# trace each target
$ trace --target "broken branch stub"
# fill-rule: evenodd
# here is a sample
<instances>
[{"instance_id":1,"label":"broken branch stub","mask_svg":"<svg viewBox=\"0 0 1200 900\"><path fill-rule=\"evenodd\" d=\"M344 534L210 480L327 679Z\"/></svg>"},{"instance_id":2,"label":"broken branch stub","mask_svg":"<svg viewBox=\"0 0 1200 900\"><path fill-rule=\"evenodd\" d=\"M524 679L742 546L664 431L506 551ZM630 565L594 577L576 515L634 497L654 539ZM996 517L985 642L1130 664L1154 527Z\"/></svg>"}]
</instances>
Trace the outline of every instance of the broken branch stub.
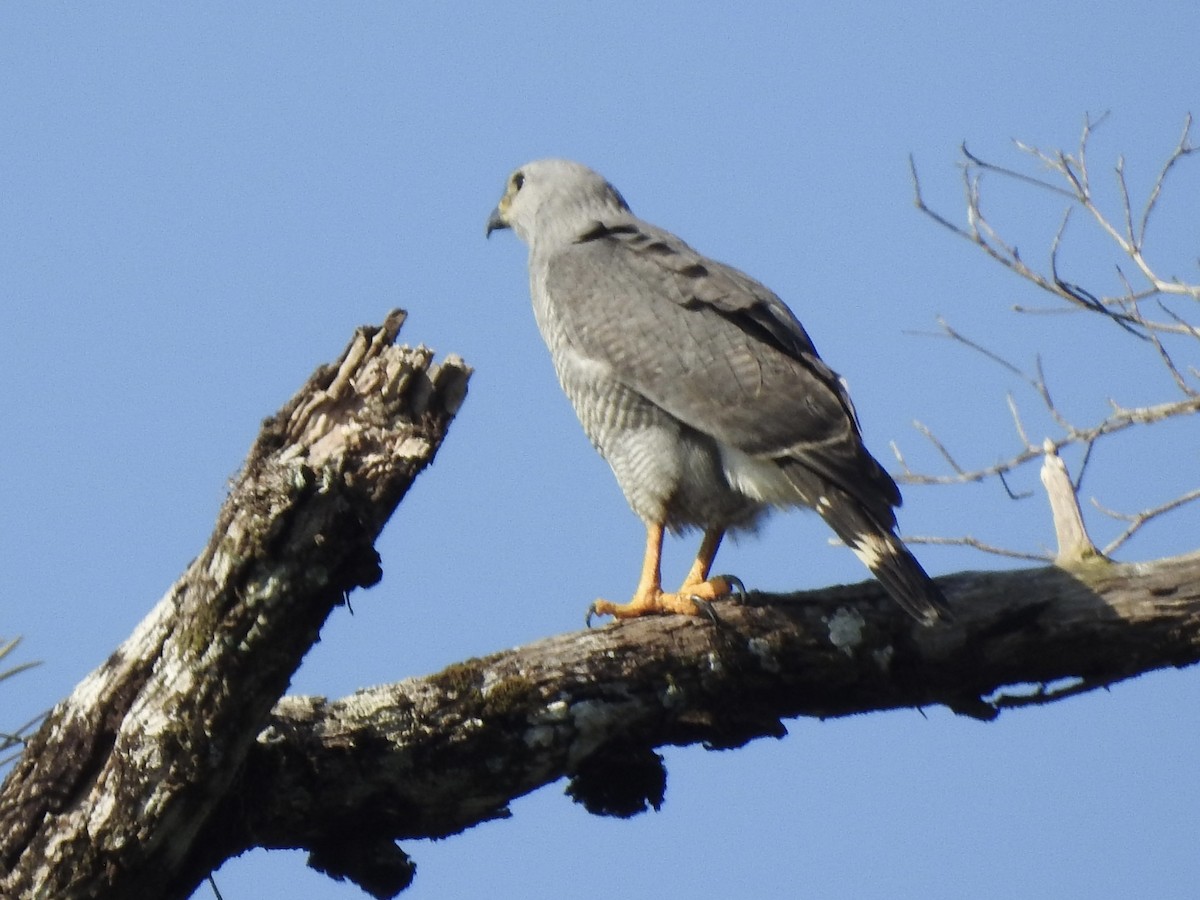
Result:
<instances>
[{"instance_id":1,"label":"broken branch stub","mask_svg":"<svg viewBox=\"0 0 1200 900\"><path fill-rule=\"evenodd\" d=\"M1063 462L1057 453L1053 442L1047 438L1043 444L1044 458L1040 476L1049 501L1058 548L1055 560L1057 565L1064 566L1079 563L1102 556L1087 534L1078 502L1077 494Z\"/></svg>"},{"instance_id":2,"label":"broken branch stub","mask_svg":"<svg viewBox=\"0 0 1200 900\"><path fill-rule=\"evenodd\" d=\"M0 789L0 897L186 898L213 866L199 837L236 777L271 711L332 609L354 588L376 583L382 575L374 541L419 472L430 463L463 399L470 370L456 356L434 365L432 351L394 344L405 314L394 309L381 326L360 328L335 364L320 367L276 415L266 420L219 514L210 542L122 646L52 711Z\"/></svg>"}]
</instances>

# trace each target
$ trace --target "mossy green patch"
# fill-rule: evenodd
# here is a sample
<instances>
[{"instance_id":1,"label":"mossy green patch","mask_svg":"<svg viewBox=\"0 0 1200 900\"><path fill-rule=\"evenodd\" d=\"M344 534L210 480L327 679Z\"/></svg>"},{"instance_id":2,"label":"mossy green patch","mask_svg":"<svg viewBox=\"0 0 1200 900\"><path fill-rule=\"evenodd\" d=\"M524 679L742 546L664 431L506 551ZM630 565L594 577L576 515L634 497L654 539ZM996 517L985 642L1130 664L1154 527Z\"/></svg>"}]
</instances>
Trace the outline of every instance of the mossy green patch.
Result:
<instances>
[{"instance_id":1,"label":"mossy green patch","mask_svg":"<svg viewBox=\"0 0 1200 900\"><path fill-rule=\"evenodd\" d=\"M430 677L430 681L441 691L463 698L473 694L480 694L483 682L483 662L475 657L459 663L455 663L438 673Z\"/></svg>"},{"instance_id":2,"label":"mossy green patch","mask_svg":"<svg viewBox=\"0 0 1200 900\"><path fill-rule=\"evenodd\" d=\"M537 693L537 689L533 682L522 676L514 676L502 680L496 684L487 692L484 702L483 714L487 717L501 717L509 715L527 705Z\"/></svg>"}]
</instances>

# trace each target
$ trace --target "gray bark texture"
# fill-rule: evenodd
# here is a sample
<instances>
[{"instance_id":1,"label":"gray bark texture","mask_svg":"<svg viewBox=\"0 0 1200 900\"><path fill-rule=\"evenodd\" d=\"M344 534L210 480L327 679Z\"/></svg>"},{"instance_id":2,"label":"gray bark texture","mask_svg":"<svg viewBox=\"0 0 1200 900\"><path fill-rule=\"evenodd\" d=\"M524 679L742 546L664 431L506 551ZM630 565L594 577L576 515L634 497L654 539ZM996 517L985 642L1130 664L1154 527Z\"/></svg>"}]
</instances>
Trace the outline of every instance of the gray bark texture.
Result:
<instances>
[{"instance_id":1,"label":"gray bark texture","mask_svg":"<svg viewBox=\"0 0 1200 900\"><path fill-rule=\"evenodd\" d=\"M195 861L205 856L206 825L242 772L263 725L331 610L355 588L372 585L382 576L374 541L417 474L431 461L465 393L469 369L453 357L436 366L429 350L394 345L405 314L395 310L380 327L360 328L336 364L320 368L278 414L266 421L218 517L210 543L123 645L51 712L0 789L0 897L185 898L204 875Z\"/></svg>"},{"instance_id":2,"label":"gray bark texture","mask_svg":"<svg viewBox=\"0 0 1200 900\"><path fill-rule=\"evenodd\" d=\"M464 395L469 369L454 357L434 366L431 352L393 346L403 315L394 312L381 328L361 328L338 364L320 369L283 410L265 424L203 553L119 650L54 709L0 790L0 897L186 898L219 863L252 847L308 849L313 868L355 882L373 897L393 897L411 882L414 867L397 840L444 836L503 815L512 799L563 778L574 798L594 813L627 816L661 804L666 776L657 747L695 743L722 749L785 732L782 720L938 704L987 720L1007 707L1044 703L1156 669L1200 661L1200 554L1142 564L1114 564L1096 556L1076 565L1003 572L967 572L938 579L957 616L953 625L925 628L912 622L873 582L794 595L759 595L715 604L716 620L671 617L633 621L566 635L452 666L436 675L368 689L338 700L280 696L328 613L351 590L381 577L373 542L415 475L430 461Z\"/></svg>"}]
</instances>

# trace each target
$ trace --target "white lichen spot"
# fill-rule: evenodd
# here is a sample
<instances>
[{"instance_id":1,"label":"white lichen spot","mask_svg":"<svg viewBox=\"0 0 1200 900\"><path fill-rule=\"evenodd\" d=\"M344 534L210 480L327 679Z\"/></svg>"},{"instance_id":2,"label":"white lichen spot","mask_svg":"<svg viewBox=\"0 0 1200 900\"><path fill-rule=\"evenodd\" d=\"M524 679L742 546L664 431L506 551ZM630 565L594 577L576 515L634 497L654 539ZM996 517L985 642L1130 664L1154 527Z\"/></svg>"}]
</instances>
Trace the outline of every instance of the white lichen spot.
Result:
<instances>
[{"instance_id":1,"label":"white lichen spot","mask_svg":"<svg viewBox=\"0 0 1200 900\"><path fill-rule=\"evenodd\" d=\"M863 642L863 629L866 624L860 613L853 609L841 607L833 615L825 619L829 629L829 638L832 644L848 656L853 656L854 650Z\"/></svg>"},{"instance_id":2,"label":"white lichen spot","mask_svg":"<svg viewBox=\"0 0 1200 900\"><path fill-rule=\"evenodd\" d=\"M528 729L524 735L524 741L526 745L532 749L552 747L555 742L556 730L553 726L547 725L537 725Z\"/></svg>"},{"instance_id":3,"label":"white lichen spot","mask_svg":"<svg viewBox=\"0 0 1200 900\"><path fill-rule=\"evenodd\" d=\"M274 597L282 593L283 582L275 575L256 581L250 582L242 593L241 598L248 608L253 608L268 602Z\"/></svg>"},{"instance_id":4,"label":"white lichen spot","mask_svg":"<svg viewBox=\"0 0 1200 900\"><path fill-rule=\"evenodd\" d=\"M273 725L269 725L256 736L256 743L269 746L283 743L287 740L287 736L284 732Z\"/></svg>"},{"instance_id":5,"label":"white lichen spot","mask_svg":"<svg viewBox=\"0 0 1200 900\"><path fill-rule=\"evenodd\" d=\"M778 673L781 669L778 659L769 641L765 638L757 637L749 640L747 645L749 652L757 658L762 668L767 672Z\"/></svg>"},{"instance_id":6,"label":"white lichen spot","mask_svg":"<svg viewBox=\"0 0 1200 900\"><path fill-rule=\"evenodd\" d=\"M664 707L670 709L678 706L684 702L684 692L675 681L672 677L668 676L668 682L666 687L660 692L660 701Z\"/></svg>"},{"instance_id":7,"label":"white lichen spot","mask_svg":"<svg viewBox=\"0 0 1200 900\"><path fill-rule=\"evenodd\" d=\"M86 825L87 832L92 836L104 834L108 829L108 819L117 812L115 794L110 791L97 791L95 795L96 802L88 813Z\"/></svg>"},{"instance_id":8,"label":"white lichen spot","mask_svg":"<svg viewBox=\"0 0 1200 900\"><path fill-rule=\"evenodd\" d=\"M429 454L430 450L430 445L427 440L414 436L406 436L395 449L395 453L399 456L405 458L423 458Z\"/></svg>"},{"instance_id":9,"label":"white lichen spot","mask_svg":"<svg viewBox=\"0 0 1200 900\"><path fill-rule=\"evenodd\" d=\"M570 709L566 701L558 700L550 703L540 712L531 717L531 721L535 724L554 724L569 721Z\"/></svg>"},{"instance_id":10,"label":"white lichen spot","mask_svg":"<svg viewBox=\"0 0 1200 900\"><path fill-rule=\"evenodd\" d=\"M882 672L887 673L890 669L891 662L895 654L894 647L889 644L885 646L872 651L872 657Z\"/></svg>"},{"instance_id":11,"label":"white lichen spot","mask_svg":"<svg viewBox=\"0 0 1200 900\"><path fill-rule=\"evenodd\" d=\"M80 710L94 708L105 691L111 689L111 680L109 674L102 670L98 670L93 672L77 685L71 696L70 701L72 708ZM113 670L119 672L125 668L124 659L114 661Z\"/></svg>"},{"instance_id":12,"label":"white lichen spot","mask_svg":"<svg viewBox=\"0 0 1200 900\"><path fill-rule=\"evenodd\" d=\"M712 672L716 674L721 674L724 670L724 666L718 655L713 652L709 652L706 657L707 668Z\"/></svg>"},{"instance_id":13,"label":"white lichen spot","mask_svg":"<svg viewBox=\"0 0 1200 900\"><path fill-rule=\"evenodd\" d=\"M590 755L600 746L612 738L619 731L621 723L631 718L633 703L627 702L592 700L584 700L571 705L570 711L576 734L569 749L568 758L571 764L577 763Z\"/></svg>"}]
</instances>

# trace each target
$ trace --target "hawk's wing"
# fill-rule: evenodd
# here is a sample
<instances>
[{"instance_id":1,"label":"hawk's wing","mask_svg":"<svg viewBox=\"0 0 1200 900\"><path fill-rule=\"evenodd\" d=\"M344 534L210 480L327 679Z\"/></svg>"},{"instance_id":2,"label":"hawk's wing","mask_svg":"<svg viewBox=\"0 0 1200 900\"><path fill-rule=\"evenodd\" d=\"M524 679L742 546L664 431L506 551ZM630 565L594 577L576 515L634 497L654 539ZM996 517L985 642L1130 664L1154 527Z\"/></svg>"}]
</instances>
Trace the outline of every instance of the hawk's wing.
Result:
<instances>
[{"instance_id":1,"label":"hawk's wing","mask_svg":"<svg viewBox=\"0 0 1200 900\"><path fill-rule=\"evenodd\" d=\"M572 348L585 357L607 365L616 378L689 426L757 458L794 459L867 503L869 509L900 504L896 485L863 448L853 407L839 377L821 360L803 327L778 297L744 273L704 257L677 238L630 217L596 224L570 245L555 252L546 263L545 289Z\"/></svg>"}]
</instances>

